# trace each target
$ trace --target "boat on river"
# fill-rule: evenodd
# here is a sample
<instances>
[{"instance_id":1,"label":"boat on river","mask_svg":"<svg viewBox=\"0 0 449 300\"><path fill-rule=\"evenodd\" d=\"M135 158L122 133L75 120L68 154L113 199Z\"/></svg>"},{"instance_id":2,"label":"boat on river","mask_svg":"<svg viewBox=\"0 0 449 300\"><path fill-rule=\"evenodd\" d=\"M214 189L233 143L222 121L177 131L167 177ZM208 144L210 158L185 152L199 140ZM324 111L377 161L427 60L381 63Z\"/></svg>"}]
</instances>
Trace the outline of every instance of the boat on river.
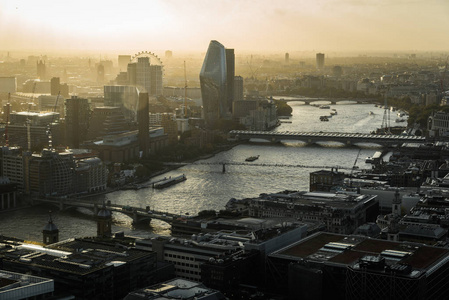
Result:
<instances>
[{"instance_id":1,"label":"boat on river","mask_svg":"<svg viewBox=\"0 0 449 300\"><path fill-rule=\"evenodd\" d=\"M330 117L326 116L320 116L320 121L329 121L328 117L329 118Z\"/></svg>"},{"instance_id":2,"label":"boat on river","mask_svg":"<svg viewBox=\"0 0 449 300\"><path fill-rule=\"evenodd\" d=\"M257 160L259 157L259 155L255 156L251 156L245 159L245 161L250 162Z\"/></svg>"},{"instance_id":3,"label":"boat on river","mask_svg":"<svg viewBox=\"0 0 449 300\"><path fill-rule=\"evenodd\" d=\"M330 106L328 105L320 105L319 108L322 109L330 109Z\"/></svg>"},{"instance_id":4,"label":"boat on river","mask_svg":"<svg viewBox=\"0 0 449 300\"><path fill-rule=\"evenodd\" d=\"M175 177L170 177L158 182L153 185L153 188L157 189L161 189L167 187L168 187L186 180L187 179L185 175L183 174Z\"/></svg>"}]
</instances>

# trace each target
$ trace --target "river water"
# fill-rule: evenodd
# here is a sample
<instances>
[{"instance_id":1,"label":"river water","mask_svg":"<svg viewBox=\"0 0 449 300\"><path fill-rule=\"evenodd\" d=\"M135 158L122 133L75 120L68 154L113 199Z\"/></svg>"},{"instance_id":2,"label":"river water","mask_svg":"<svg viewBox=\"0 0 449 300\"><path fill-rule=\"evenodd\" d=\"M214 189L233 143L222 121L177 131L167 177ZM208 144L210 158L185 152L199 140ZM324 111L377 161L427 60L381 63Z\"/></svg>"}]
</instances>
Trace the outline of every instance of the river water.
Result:
<instances>
[{"instance_id":1,"label":"river water","mask_svg":"<svg viewBox=\"0 0 449 300\"><path fill-rule=\"evenodd\" d=\"M106 200L116 204L146 207L160 211L193 215L204 209L221 210L230 198L256 197L261 193L268 193L286 190L309 190L309 173L320 169L318 168L293 167L290 165L315 166L337 166L350 169L355 164L361 169L371 167L364 162L366 156L372 156L379 147L375 145L365 144L349 147L329 142L318 145L307 145L301 142L290 141L280 144L270 144L257 141L251 143L238 145L230 150L222 152L210 158L176 169L153 179L185 174L188 180L161 190L149 188L134 190L119 191L96 197L96 201ZM385 110L370 104L355 104L348 102L331 105L331 109L323 109L313 106L305 105L301 102L289 102L293 109L292 117L275 130L280 131L369 133L382 125L385 115L390 118L391 126L395 126L396 112L385 114ZM31 240L42 241L41 231L48 219L48 212L51 208L54 222L60 229L60 240L75 237L92 236L96 235L96 224L92 212L83 209L60 211L48 206L38 206L0 214L0 234ZM155 220L148 224L132 225L130 218L119 213L113 213L113 232L122 231L131 236L148 237L158 234L170 235L169 224ZM245 162L245 158L259 154L259 159L254 162L243 165L227 165L225 174L222 170L221 162ZM321 122L318 117L330 114L332 108L338 112L327 122ZM255 166L267 163L271 166ZM324 101L320 104L330 103Z\"/></svg>"}]
</instances>

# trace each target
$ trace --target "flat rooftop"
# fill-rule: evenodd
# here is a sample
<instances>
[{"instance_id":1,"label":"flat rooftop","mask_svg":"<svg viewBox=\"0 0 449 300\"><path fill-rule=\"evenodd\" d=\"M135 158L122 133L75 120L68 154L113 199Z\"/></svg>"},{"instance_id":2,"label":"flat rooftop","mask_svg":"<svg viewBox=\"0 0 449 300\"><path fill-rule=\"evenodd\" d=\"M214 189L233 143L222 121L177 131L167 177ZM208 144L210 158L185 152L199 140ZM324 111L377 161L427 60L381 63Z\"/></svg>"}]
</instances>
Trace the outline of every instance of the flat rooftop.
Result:
<instances>
[{"instance_id":1,"label":"flat rooftop","mask_svg":"<svg viewBox=\"0 0 449 300\"><path fill-rule=\"evenodd\" d=\"M449 256L449 249L441 248L409 243L388 241L375 239L359 236L350 236L320 232L300 241L297 243L273 253L272 256L294 260L325 261L332 263L347 265L352 265L358 262L359 259L366 256L384 256L386 261L394 264L401 263L410 265L414 269L427 270L443 259Z\"/></svg>"}]
</instances>

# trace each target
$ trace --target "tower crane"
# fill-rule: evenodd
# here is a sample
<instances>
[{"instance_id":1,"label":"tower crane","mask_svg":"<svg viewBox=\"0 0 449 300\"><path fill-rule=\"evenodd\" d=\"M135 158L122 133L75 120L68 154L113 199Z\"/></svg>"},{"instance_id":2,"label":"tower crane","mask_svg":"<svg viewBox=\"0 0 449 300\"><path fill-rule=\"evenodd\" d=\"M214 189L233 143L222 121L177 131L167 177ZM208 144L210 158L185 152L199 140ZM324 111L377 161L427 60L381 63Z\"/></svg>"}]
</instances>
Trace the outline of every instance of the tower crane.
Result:
<instances>
[{"instance_id":1,"label":"tower crane","mask_svg":"<svg viewBox=\"0 0 449 300\"><path fill-rule=\"evenodd\" d=\"M52 150L52 137L51 126L54 121L55 114L53 114L53 115L50 122L47 126L47 130L46 133L48 137L48 140L49 150ZM58 100L60 95L60 91L59 91L55 101L55 106L54 104L53 111L51 112L55 113L57 108Z\"/></svg>"}]
</instances>

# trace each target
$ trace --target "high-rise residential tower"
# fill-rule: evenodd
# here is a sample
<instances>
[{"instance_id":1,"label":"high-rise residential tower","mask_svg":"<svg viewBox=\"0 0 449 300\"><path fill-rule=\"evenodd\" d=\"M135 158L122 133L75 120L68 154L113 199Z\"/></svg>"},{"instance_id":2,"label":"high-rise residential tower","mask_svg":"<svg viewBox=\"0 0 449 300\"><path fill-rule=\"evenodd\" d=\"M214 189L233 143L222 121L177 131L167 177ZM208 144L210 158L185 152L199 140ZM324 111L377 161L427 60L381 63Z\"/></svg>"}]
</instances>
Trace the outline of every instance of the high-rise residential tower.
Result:
<instances>
[{"instance_id":1,"label":"high-rise residential tower","mask_svg":"<svg viewBox=\"0 0 449 300\"><path fill-rule=\"evenodd\" d=\"M200 79L203 107L204 118L207 125L212 126L220 119L231 119L232 115L232 101L234 94L234 71L235 67L234 58L234 49L227 49L220 43L218 41L212 40L209 45L200 74Z\"/></svg>"}]
</instances>

